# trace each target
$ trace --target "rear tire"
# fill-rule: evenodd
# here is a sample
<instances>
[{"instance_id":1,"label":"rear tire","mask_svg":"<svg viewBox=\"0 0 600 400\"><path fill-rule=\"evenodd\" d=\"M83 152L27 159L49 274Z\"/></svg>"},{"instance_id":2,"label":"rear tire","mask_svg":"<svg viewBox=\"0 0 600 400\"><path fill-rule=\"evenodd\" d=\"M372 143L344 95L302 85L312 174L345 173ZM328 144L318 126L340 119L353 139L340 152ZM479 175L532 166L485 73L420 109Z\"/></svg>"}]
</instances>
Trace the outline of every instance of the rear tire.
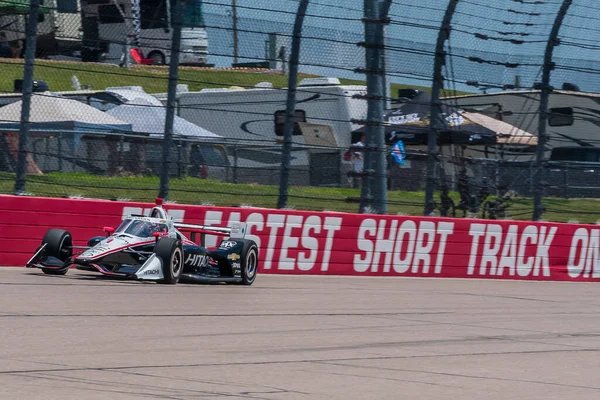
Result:
<instances>
[{"instance_id":1,"label":"rear tire","mask_svg":"<svg viewBox=\"0 0 600 400\"><path fill-rule=\"evenodd\" d=\"M241 256L241 269L242 285L252 285L255 281L258 270L258 248L255 242L251 240L246 240L242 249Z\"/></svg>"},{"instance_id":2,"label":"rear tire","mask_svg":"<svg viewBox=\"0 0 600 400\"><path fill-rule=\"evenodd\" d=\"M72 239L71 234L67 231L59 229L51 229L47 231L42 240L42 245L46 243L45 252L46 256L52 256L64 262L68 260L72 255ZM51 275L64 275L67 273L69 268L68 267L64 269L42 268L43 273Z\"/></svg>"},{"instance_id":3,"label":"rear tire","mask_svg":"<svg viewBox=\"0 0 600 400\"><path fill-rule=\"evenodd\" d=\"M154 253L162 260L164 280L160 283L171 284L176 284L179 280L183 271L184 263L184 256L181 241L171 238L160 238L155 246Z\"/></svg>"},{"instance_id":4,"label":"rear tire","mask_svg":"<svg viewBox=\"0 0 600 400\"><path fill-rule=\"evenodd\" d=\"M148 58L153 60L152 64L155 65L165 65L166 62L165 57L162 53L157 51L152 51L148 56Z\"/></svg>"}]
</instances>

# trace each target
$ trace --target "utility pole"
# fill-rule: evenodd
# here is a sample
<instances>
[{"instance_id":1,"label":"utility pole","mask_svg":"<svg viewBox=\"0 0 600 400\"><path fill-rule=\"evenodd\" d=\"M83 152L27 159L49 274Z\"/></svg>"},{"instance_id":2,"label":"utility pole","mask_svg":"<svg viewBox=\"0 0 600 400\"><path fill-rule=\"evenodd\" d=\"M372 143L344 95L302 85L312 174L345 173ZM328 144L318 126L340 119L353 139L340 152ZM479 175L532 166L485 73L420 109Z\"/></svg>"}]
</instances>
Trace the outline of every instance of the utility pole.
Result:
<instances>
[{"instance_id":1,"label":"utility pole","mask_svg":"<svg viewBox=\"0 0 600 400\"><path fill-rule=\"evenodd\" d=\"M237 22L238 24L237 13L237 9L236 0L232 0L232 12L233 34L233 56L234 58L233 63L236 64L238 63L238 55L239 57L238 48L238 29Z\"/></svg>"}]
</instances>

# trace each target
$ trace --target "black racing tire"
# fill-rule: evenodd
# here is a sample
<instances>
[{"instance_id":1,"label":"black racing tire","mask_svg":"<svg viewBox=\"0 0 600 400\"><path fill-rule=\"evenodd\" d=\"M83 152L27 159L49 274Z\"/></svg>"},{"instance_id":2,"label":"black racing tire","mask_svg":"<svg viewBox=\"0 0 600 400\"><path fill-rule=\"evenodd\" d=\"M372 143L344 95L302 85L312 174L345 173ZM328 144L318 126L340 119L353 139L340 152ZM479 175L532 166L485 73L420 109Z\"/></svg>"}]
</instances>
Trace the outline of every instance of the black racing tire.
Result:
<instances>
[{"instance_id":1,"label":"black racing tire","mask_svg":"<svg viewBox=\"0 0 600 400\"><path fill-rule=\"evenodd\" d=\"M42 245L46 243L45 251L46 255L54 257L64 262L65 261L72 256L72 237L69 232L61 229L51 229L47 231L42 240ZM69 268L59 270L51 268L42 268L43 273L51 275L65 275L68 271Z\"/></svg>"},{"instance_id":2,"label":"black racing tire","mask_svg":"<svg viewBox=\"0 0 600 400\"><path fill-rule=\"evenodd\" d=\"M239 284L246 285L252 285L255 281L258 270L258 248L255 242L251 240L244 240L244 244L241 253L241 274L242 280Z\"/></svg>"},{"instance_id":3,"label":"black racing tire","mask_svg":"<svg viewBox=\"0 0 600 400\"><path fill-rule=\"evenodd\" d=\"M164 278L161 283L170 284L176 284L179 280L182 274L184 266L184 255L181 241L173 238L160 238L155 246L154 253L162 260L163 266L163 272Z\"/></svg>"},{"instance_id":4,"label":"black racing tire","mask_svg":"<svg viewBox=\"0 0 600 400\"><path fill-rule=\"evenodd\" d=\"M153 65L165 65L166 61L165 55L159 51L151 51L153 52L149 53L148 58L153 60Z\"/></svg>"}]
</instances>

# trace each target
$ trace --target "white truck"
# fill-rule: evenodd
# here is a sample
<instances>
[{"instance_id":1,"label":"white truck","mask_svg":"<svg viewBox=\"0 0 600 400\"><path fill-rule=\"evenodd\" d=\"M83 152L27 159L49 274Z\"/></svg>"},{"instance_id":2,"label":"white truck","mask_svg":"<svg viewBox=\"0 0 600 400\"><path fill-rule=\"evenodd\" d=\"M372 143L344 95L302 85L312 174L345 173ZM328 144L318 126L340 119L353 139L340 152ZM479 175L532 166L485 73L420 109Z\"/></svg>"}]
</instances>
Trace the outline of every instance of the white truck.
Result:
<instances>
[{"instance_id":1,"label":"white truck","mask_svg":"<svg viewBox=\"0 0 600 400\"><path fill-rule=\"evenodd\" d=\"M170 46L173 29L172 22L172 0L44 0L42 11L38 19L37 42L37 56L41 58L54 58L67 57L86 61L116 63L122 62L128 45L139 48L145 57L153 59L155 64L167 64L170 59ZM184 4L180 63L202 65L207 63L208 47L207 34L205 30L201 0L189 0ZM10 42L15 58L23 55L26 30L26 6L19 11L0 12L0 40Z\"/></svg>"},{"instance_id":2,"label":"white truck","mask_svg":"<svg viewBox=\"0 0 600 400\"><path fill-rule=\"evenodd\" d=\"M83 18L82 22L84 42L83 61L118 63L122 62L128 46L140 48L145 58L152 59L154 64L168 64L170 59L170 48L173 30L173 0L82 0ZM208 52L208 42L204 21L201 0L190 0L185 2L183 13L180 63L186 64L206 65Z\"/></svg>"},{"instance_id":3,"label":"white truck","mask_svg":"<svg viewBox=\"0 0 600 400\"><path fill-rule=\"evenodd\" d=\"M81 4L79 0L45 0L38 18L37 41L36 52L38 57L45 58L59 55L71 57L79 55L82 42L81 19ZM25 9L20 12L0 12L0 33L3 41L8 41L16 51L14 57L20 57L24 50L24 42L26 34L26 21L27 17Z\"/></svg>"}]
</instances>

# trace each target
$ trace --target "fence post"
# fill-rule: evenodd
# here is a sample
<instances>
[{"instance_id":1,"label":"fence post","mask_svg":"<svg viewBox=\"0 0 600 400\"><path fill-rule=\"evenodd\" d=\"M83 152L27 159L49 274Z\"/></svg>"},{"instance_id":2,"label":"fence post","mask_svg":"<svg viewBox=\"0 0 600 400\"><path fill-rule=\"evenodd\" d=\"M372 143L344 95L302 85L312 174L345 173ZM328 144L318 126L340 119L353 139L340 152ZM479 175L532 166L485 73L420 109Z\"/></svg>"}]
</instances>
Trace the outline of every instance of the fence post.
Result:
<instances>
[{"instance_id":1,"label":"fence post","mask_svg":"<svg viewBox=\"0 0 600 400\"><path fill-rule=\"evenodd\" d=\"M361 174L361 189L360 196L359 213L363 213L367 212L367 208L373 206L374 192L373 176L375 173L374 166L374 158L373 151L376 147L374 143L374 131L372 123L377 120L377 116L373 114L374 109L371 97L376 92L375 87L376 82L373 78L373 71L379 64L374 47L376 33L374 23L377 16L377 0L364 0L363 20L364 24L365 71L367 78L367 94L366 98L368 102L367 118L364 130L363 170Z\"/></svg>"},{"instance_id":2,"label":"fence post","mask_svg":"<svg viewBox=\"0 0 600 400\"><path fill-rule=\"evenodd\" d=\"M232 5L231 3L232 11L232 19L233 41L233 63L236 64L238 63L239 53L238 27L237 7L236 0L232 0Z\"/></svg>"},{"instance_id":3,"label":"fence post","mask_svg":"<svg viewBox=\"0 0 600 400\"><path fill-rule=\"evenodd\" d=\"M534 176L534 206L532 220L539 221L543 213L543 208L542 199L544 190L542 172L544 162L546 138L546 128L548 116L548 112L549 96L552 90L550 83L550 74L555 66L552 60L554 47L560 44L558 37L559 30L573 0L563 0L562 4L557 14L548 39L544 57L540 97L538 132L538 143L536 149L536 172Z\"/></svg>"},{"instance_id":4,"label":"fence post","mask_svg":"<svg viewBox=\"0 0 600 400\"><path fill-rule=\"evenodd\" d=\"M439 120L441 116L441 108L440 93L444 83L444 78L442 74L442 69L445 62L445 56L444 45L450 36L452 18L459 1L460 0L449 0L449 1L437 39L435 54L431 100L431 106L430 129L428 135L427 170L425 197L424 215L430 215L435 210L435 203L434 196L436 183L437 143L439 128Z\"/></svg>"},{"instance_id":5,"label":"fence post","mask_svg":"<svg viewBox=\"0 0 600 400\"><path fill-rule=\"evenodd\" d=\"M296 17L293 33L291 54L289 64L288 88L284 132L284 138L280 178L279 195L277 204L277 208L283 208L287 206L289 177L291 158L292 138L294 127L293 117L295 110L296 91L302 29L305 14L310 0L300 0Z\"/></svg>"},{"instance_id":6,"label":"fence post","mask_svg":"<svg viewBox=\"0 0 600 400\"><path fill-rule=\"evenodd\" d=\"M372 93L373 99L372 103L369 107L369 115L373 107L373 116L377 123L373 128L374 143L376 147L375 160L375 177L373 190L374 200L374 209L379 214L388 214L387 162L385 138L385 128L383 124L383 117L386 101L386 95L385 62L384 58L385 52L385 39L384 35L389 9L391 4L391 0L378 0L376 11L377 18L374 37L374 45L375 61L372 66L376 68L371 79L375 79L375 93Z\"/></svg>"},{"instance_id":7,"label":"fence post","mask_svg":"<svg viewBox=\"0 0 600 400\"><path fill-rule=\"evenodd\" d=\"M40 0L30 0L30 6L27 19L26 34L26 46L24 58L24 71L22 87L22 103L18 150L16 177L14 189L14 195L24 194L26 190L27 150L28 137L30 128L30 116L31 100L33 89L34 66L36 50L38 15L40 7Z\"/></svg>"},{"instance_id":8,"label":"fence post","mask_svg":"<svg viewBox=\"0 0 600 400\"><path fill-rule=\"evenodd\" d=\"M185 0L175 0L174 4L173 23L173 30L170 53L169 78L165 123L162 153L162 160L160 182L160 188L158 197L167 199L169 194L169 157L171 148L173 141L173 129L176 106L176 91L178 79L178 73L181 41L182 19L182 4Z\"/></svg>"},{"instance_id":9,"label":"fence post","mask_svg":"<svg viewBox=\"0 0 600 400\"><path fill-rule=\"evenodd\" d=\"M385 129L383 125L383 116L386 100L384 46L385 41L384 34L389 9L391 4L391 0L365 0L364 7L365 40L363 45L365 49L365 72L367 76L367 98L368 104L367 119L365 127L365 138L363 170L362 174L361 199L359 209L360 214L366 212L367 206L371 205L377 214L387 214L388 209L387 192L387 167L385 137Z\"/></svg>"}]
</instances>

